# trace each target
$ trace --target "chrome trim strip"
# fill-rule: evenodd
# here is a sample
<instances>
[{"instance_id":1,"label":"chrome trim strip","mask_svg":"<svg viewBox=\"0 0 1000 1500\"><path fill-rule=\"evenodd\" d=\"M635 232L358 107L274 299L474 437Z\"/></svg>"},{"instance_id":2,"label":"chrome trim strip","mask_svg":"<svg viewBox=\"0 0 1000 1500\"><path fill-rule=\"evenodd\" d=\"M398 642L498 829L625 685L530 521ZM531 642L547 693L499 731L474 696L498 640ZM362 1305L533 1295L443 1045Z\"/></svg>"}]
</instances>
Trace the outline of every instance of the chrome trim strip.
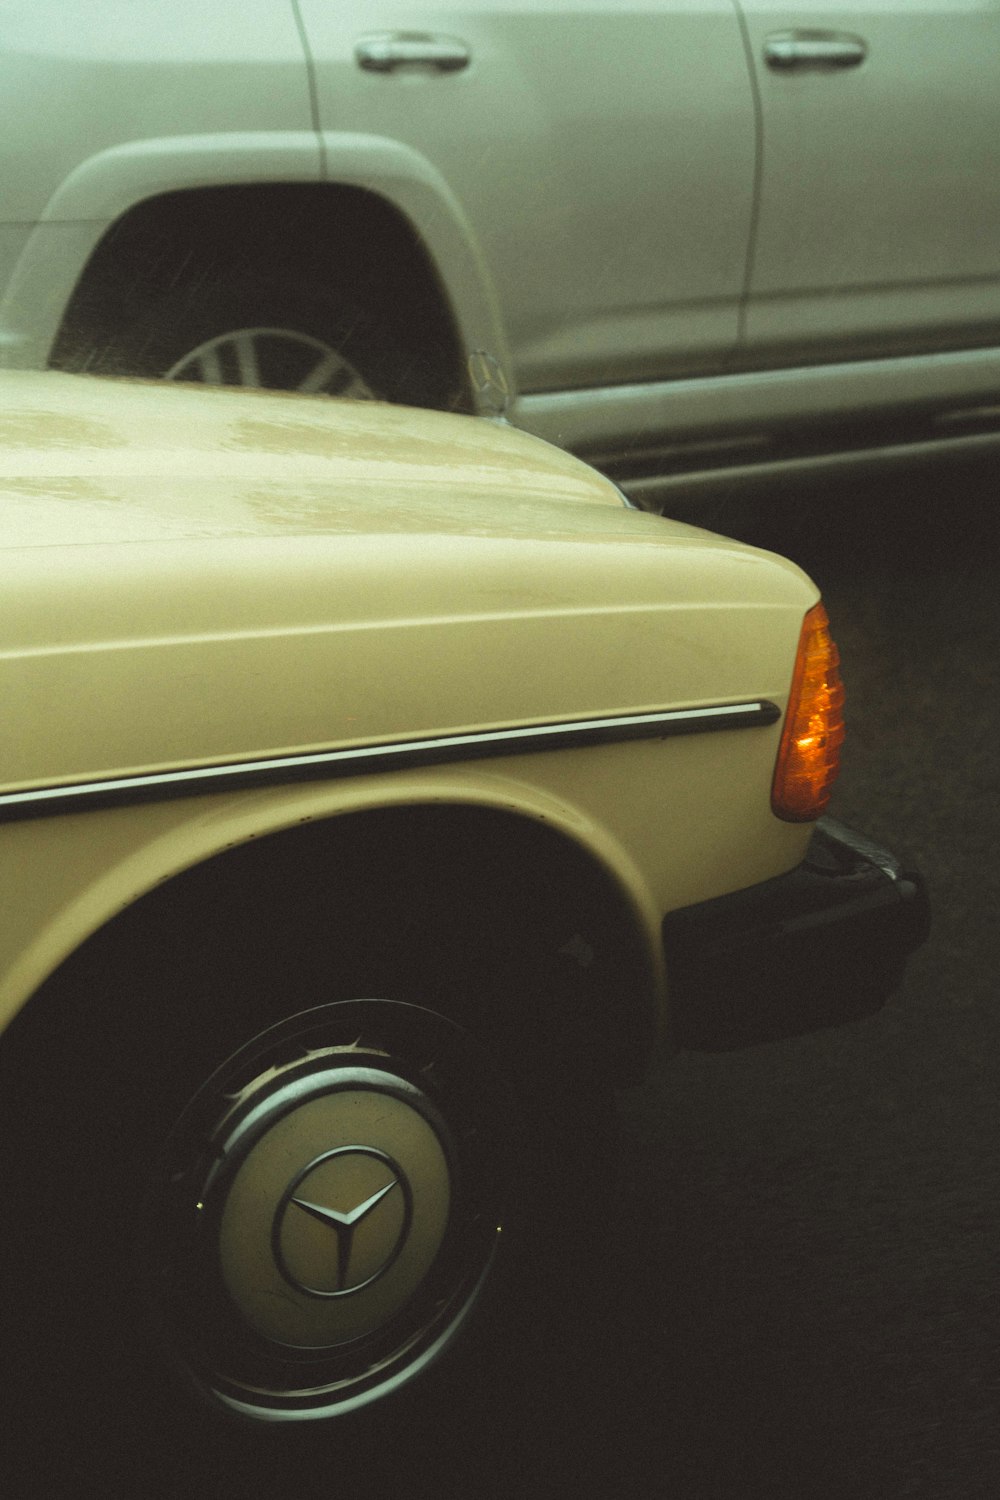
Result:
<instances>
[{"instance_id":1,"label":"chrome trim strip","mask_svg":"<svg viewBox=\"0 0 1000 1500\"><path fill-rule=\"evenodd\" d=\"M521 727L187 769L0 794L0 822L157 800L303 781L329 779L508 755L769 725L781 718L778 706L764 699L741 703Z\"/></svg>"}]
</instances>

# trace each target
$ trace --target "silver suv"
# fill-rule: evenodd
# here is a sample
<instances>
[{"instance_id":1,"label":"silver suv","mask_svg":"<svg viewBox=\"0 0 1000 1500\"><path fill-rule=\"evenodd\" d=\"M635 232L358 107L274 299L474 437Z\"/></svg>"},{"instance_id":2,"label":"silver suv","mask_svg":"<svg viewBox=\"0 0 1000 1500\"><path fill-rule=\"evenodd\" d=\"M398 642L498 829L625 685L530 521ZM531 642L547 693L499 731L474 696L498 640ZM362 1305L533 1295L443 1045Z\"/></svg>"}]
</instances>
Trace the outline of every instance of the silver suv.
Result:
<instances>
[{"instance_id":1,"label":"silver suv","mask_svg":"<svg viewBox=\"0 0 1000 1500\"><path fill-rule=\"evenodd\" d=\"M4 7L0 115L6 147L0 210L0 359L9 367L55 366L369 396L458 409L506 401L509 420L591 458L649 504L673 487L711 486L856 462L986 449L1000 440L1000 191L998 184L1000 5L898 0L877 8L802 0L786 9L762 0L670 0L434 5L285 0L92 2L68 15L60 0L38 0L29 7Z\"/></svg>"}]
</instances>

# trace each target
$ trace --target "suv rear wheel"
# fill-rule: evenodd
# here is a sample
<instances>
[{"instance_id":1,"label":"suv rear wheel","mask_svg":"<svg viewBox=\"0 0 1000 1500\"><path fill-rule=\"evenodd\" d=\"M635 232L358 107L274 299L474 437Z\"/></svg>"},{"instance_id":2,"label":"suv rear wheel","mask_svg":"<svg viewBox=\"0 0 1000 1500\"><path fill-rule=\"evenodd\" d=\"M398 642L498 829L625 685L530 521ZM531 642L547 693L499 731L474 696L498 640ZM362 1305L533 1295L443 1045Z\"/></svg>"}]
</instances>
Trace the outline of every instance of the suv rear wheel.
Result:
<instances>
[{"instance_id":1,"label":"suv rear wheel","mask_svg":"<svg viewBox=\"0 0 1000 1500\"><path fill-rule=\"evenodd\" d=\"M417 405L427 403L417 362L375 314L349 300L306 286L293 288L256 280L231 283L204 280L153 296L130 317L111 309L111 297L95 297L90 320L62 338L59 363L64 368L101 374L143 376L209 384L255 387L359 399L381 399Z\"/></svg>"}]
</instances>

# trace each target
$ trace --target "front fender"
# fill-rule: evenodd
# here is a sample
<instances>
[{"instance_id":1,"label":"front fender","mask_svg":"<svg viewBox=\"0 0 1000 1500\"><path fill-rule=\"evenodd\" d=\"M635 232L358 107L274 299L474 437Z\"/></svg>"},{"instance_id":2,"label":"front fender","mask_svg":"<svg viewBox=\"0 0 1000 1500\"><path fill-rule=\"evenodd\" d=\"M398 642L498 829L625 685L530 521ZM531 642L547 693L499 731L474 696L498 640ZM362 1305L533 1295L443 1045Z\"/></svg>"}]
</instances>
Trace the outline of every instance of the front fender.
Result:
<instances>
[{"instance_id":1,"label":"front fender","mask_svg":"<svg viewBox=\"0 0 1000 1500\"><path fill-rule=\"evenodd\" d=\"M504 812L546 824L576 846L615 884L632 914L644 957L650 992L657 997L662 1018L665 991L657 903L642 872L609 827L544 788L501 772L441 767L410 775L361 778L348 784L314 784L279 787L237 795L214 795L10 823L0 828L0 904L6 913L0 945L0 1029L5 1028L40 985L87 939L136 901L180 874L228 850L273 833L345 814L439 804Z\"/></svg>"}]
</instances>

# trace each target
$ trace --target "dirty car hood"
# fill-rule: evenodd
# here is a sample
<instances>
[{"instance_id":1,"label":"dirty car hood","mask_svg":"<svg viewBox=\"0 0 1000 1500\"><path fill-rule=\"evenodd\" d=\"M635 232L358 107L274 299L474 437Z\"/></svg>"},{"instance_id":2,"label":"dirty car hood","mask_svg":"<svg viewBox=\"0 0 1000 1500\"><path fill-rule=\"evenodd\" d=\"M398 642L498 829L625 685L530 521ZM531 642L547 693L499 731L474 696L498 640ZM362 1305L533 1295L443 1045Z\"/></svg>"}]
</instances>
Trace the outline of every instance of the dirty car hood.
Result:
<instances>
[{"instance_id":1,"label":"dirty car hood","mask_svg":"<svg viewBox=\"0 0 1000 1500\"><path fill-rule=\"evenodd\" d=\"M0 547L176 540L440 527L467 530L475 507L496 526L507 515L516 527L532 503L620 508L622 501L612 486L588 467L551 446L483 420L373 403L62 375L61 373L0 373Z\"/></svg>"}]
</instances>

